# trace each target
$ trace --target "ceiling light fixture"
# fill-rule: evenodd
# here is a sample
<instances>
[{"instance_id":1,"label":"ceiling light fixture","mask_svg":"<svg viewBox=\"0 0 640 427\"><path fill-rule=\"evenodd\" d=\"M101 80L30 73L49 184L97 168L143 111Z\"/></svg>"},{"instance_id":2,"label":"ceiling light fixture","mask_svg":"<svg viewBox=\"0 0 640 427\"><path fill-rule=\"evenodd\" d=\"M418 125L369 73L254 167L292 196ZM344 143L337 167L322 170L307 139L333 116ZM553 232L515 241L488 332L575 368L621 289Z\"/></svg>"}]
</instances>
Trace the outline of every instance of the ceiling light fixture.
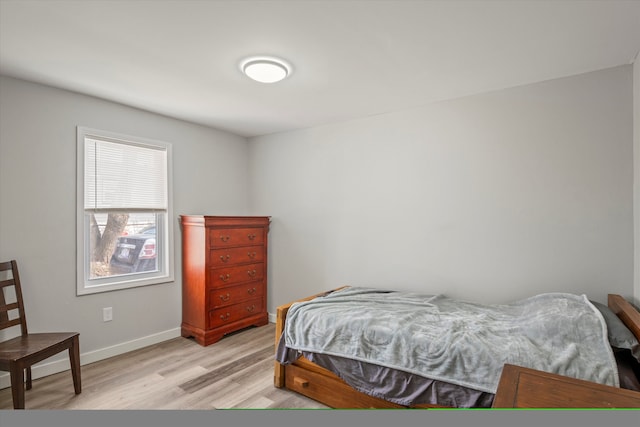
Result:
<instances>
[{"instance_id":1,"label":"ceiling light fixture","mask_svg":"<svg viewBox=\"0 0 640 427\"><path fill-rule=\"evenodd\" d=\"M261 83L272 83L280 81L290 75L292 69L289 63L281 59L272 57L261 56L247 58L241 62L240 67L242 72L250 78Z\"/></svg>"}]
</instances>

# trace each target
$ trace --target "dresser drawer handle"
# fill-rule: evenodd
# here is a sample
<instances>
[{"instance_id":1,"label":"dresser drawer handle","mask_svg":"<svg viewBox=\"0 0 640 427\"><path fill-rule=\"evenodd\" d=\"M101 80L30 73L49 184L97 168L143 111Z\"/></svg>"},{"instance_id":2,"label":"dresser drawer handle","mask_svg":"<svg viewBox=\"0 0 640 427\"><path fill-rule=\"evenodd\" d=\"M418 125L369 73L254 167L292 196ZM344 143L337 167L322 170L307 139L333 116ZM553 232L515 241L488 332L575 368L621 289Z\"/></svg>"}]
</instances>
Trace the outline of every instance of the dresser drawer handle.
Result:
<instances>
[{"instance_id":1,"label":"dresser drawer handle","mask_svg":"<svg viewBox=\"0 0 640 427\"><path fill-rule=\"evenodd\" d=\"M256 252L248 252L247 254L250 259L255 259L255 258L257 254Z\"/></svg>"},{"instance_id":2,"label":"dresser drawer handle","mask_svg":"<svg viewBox=\"0 0 640 427\"><path fill-rule=\"evenodd\" d=\"M221 241L224 242L228 242L230 240L230 236L228 235L224 236L220 236Z\"/></svg>"},{"instance_id":3,"label":"dresser drawer handle","mask_svg":"<svg viewBox=\"0 0 640 427\"><path fill-rule=\"evenodd\" d=\"M227 282L230 278L230 274L225 274L227 275L220 275L219 277L223 282Z\"/></svg>"},{"instance_id":4,"label":"dresser drawer handle","mask_svg":"<svg viewBox=\"0 0 640 427\"><path fill-rule=\"evenodd\" d=\"M226 256L222 255L220 256L220 260L224 263L228 262L230 258L230 256L228 253Z\"/></svg>"},{"instance_id":5,"label":"dresser drawer handle","mask_svg":"<svg viewBox=\"0 0 640 427\"><path fill-rule=\"evenodd\" d=\"M255 269L253 270L251 270L247 271L247 274L251 277L255 277L257 273Z\"/></svg>"},{"instance_id":6,"label":"dresser drawer handle","mask_svg":"<svg viewBox=\"0 0 640 427\"><path fill-rule=\"evenodd\" d=\"M256 234L248 234L247 236L249 240L254 240L256 238Z\"/></svg>"},{"instance_id":7,"label":"dresser drawer handle","mask_svg":"<svg viewBox=\"0 0 640 427\"><path fill-rule=\"evenodd\" d=\"M256 293L257 289L254 287L247 290L247 291L249 295L252 295Z\"/></svg>"},{"instance_id":8,"label":"dresser drawer handle","mask_svg":"<svg viewBox=\"0 0 640 427\"><path fill-rule=\"evenodd\" d=\"M221 295L219 296L221 300L226 302L227 301L230 299L230 294L228 293L225 295Z\"/></svg>"},{"instance_id":9,"label":"dresser drawer handle","mask_svg":"<svg viewBox=\"0 0 640 427\"><path fill-rule=\"evenodd\" d=\"M254 311L256 307L255 305L250 305L252 306L248 306L247 305L246 310L250 313Z\"/></svg>"},{"instance_id":10,"label":"dresser drawer handle","mask_svg":"<svg viewBox=\"0 0 640 427\"><path fill-rule=\"evenodd\" d=\"M220 319L224 321L227 321L230 317L230 313L227 313L223 315L220 315Z\"/></svg>"}]
</instances>

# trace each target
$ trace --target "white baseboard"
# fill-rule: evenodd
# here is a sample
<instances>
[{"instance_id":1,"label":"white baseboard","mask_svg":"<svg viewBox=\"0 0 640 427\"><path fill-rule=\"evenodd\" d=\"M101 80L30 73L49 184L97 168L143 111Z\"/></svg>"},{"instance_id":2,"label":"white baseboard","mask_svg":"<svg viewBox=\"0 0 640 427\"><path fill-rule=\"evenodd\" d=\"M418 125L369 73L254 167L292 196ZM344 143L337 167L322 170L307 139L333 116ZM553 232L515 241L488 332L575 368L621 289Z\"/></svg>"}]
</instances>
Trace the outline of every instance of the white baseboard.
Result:
<instances>
[{"instance_id":1,"label":"white baseboard","mask_svg":"<svg viewBox=\"0 0 640 427\"><path fill-rule=\"evenodd\" d=\"M276 323L276 319L277 317L275 313L268 313L268 318L270 323Z\"/></svg>"},{"instance_id":2,"label":"white baseboard","mask_svg":"<svg viewBox=\"0 0 640 427\"><path fill-rule=\"evenodd\" d=\"M137 339L81 354L80 359L81 365L88 364L115 356L175 338L181 335L180 327L147 336ZM68 354L64 358L54 361L39 364L32 366L32 378L35 379L70 370L70 364ZM10 378L8 373L3 373L0 377L0 389L6 388L10 387Z\"/></svg>"}]
</instances>

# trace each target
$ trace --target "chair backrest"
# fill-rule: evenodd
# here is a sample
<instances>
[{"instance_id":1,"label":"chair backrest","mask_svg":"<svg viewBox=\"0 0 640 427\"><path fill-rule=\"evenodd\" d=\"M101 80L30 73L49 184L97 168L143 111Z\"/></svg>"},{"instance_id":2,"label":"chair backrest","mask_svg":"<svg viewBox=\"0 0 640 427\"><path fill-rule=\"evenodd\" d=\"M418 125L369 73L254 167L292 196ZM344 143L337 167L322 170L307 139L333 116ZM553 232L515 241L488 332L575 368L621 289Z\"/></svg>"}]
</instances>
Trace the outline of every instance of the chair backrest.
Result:
<instances>
[{"instance_id":1,"label":"chair backrest","mask_svg":"<svg viewBox=\"0 0 640 427\"><path fill-rule=\"evenodd\" d=\"M7 262L0 262L0 330L15 326L20 325L22 336L27 335L27 327L24 309L22 293L18 271L17 262L14 260Z\"/></svg>"}]
</instances>

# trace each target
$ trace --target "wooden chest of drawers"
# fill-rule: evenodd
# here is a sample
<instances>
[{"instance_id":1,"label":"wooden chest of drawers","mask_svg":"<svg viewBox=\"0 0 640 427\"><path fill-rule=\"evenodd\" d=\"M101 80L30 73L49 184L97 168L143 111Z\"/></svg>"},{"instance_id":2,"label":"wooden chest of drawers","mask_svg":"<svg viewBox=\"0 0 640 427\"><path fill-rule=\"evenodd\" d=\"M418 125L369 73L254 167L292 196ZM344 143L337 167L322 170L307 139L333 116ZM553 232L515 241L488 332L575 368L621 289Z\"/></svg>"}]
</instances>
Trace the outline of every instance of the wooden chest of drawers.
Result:
<instances>
[{"instance_id":1,"label":"wooden chest of drawers","mask_svg":"<svg viewBox=\"0 0 640 427\"><path fill-rule=\"evenodd\" d=\"M267 289L267 239L270 217L213 216L181 215L180 220L182 235L182 315L181 334L185 337L194 337L199 344L206 346L220 340L224 335L252 325L259 326L268 324L268 315L266 307Z\"/></svg>"}]
</instances>

